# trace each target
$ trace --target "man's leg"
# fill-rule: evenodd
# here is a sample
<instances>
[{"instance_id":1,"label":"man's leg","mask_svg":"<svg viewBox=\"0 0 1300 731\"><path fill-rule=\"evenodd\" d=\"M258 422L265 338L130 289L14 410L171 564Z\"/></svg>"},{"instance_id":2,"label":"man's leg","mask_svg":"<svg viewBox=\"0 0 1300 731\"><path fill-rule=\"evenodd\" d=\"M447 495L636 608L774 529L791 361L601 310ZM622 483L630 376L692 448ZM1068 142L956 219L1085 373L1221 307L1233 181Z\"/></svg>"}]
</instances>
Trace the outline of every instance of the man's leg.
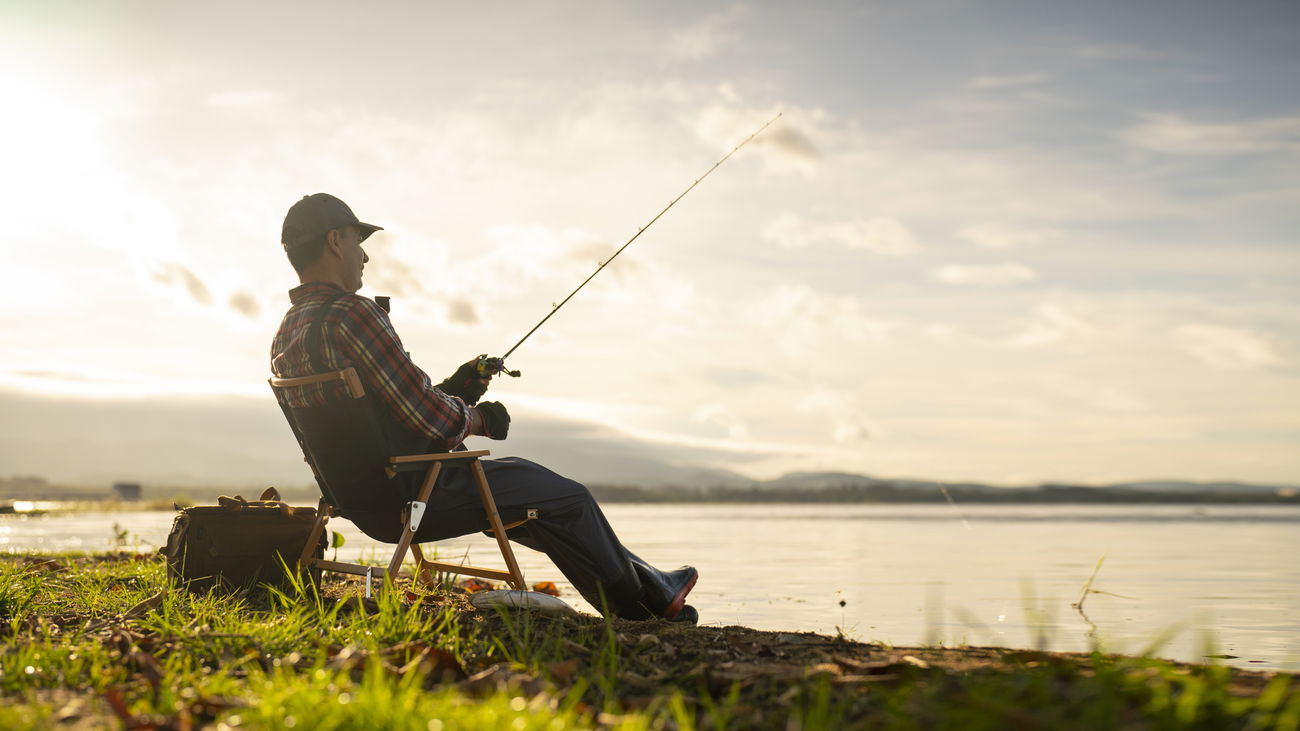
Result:
<instances>
[{"instance_id":1,"label":"man's leg","mask_svg":"<svg viewBox=\"0 0 1300 731\"><path fill-rule=\"evenodd\" d=\"M587 487L532 462L517 458L481 460L501 518L507 523L524 518L528 509L537 509L539 517L509 531L508 538L525 546L546 553L586 600L598 608L606 607L618 616L631 619L643 619L675 612L680 606L669 608L694 583L694 568L665 574L624 549ZM416 540L433 540L487 529L487 521L468 468L450 469L445 480L440 479Z\"/></svg>"}]
</instances>

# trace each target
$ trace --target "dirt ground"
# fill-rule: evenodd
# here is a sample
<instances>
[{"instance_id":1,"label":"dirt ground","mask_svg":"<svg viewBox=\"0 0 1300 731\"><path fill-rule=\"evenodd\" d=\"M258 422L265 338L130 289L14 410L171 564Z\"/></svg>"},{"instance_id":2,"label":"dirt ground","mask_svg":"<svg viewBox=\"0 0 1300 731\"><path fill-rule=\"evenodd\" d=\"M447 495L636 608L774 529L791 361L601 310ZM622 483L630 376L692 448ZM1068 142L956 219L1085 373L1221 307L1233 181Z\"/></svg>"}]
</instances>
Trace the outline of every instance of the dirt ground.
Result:
<instances>
[{"instance_id":1,"label":"dirt ground","mask_svg":"<svg viewBox=\"0 0 1300 731\"><path fill-rule=\"evenodd\" d=\"M991 647L898 647L806 632L763 631L741 626L692 626L661 620L638 622L580 614L576 617L549 617L534 613L528 618L536 635L559 634L560 654L569 656L546 667L546 675L562 684L580 675L612 641L617 642L622 684L619 701L634 709L667 686L719 694L738 687L747 695L776 696L791 691L795 683L822 677L838 688L907 682L936 671L948 674L1007 673L1039 668L1060 667L1086 675L1092 672L1094 657L1088 654ZM450 605L462 612L465 620L498 635L509 635L506 617L492 611L477 611L469 602L470 591L453 586L448 593L421 597L435 607ZM1230 693L1243 697L1257 696L1278 673L1231 668ZM531 675L510 673L499 667L481 673L499 686L507 681L531 683ZM332 589L339 595L352 593L346 578ZM1194 665L1165 662L1191 674ZM515 612L508 621L517 625L521 616Z\"/></svg>"}]
</instances>

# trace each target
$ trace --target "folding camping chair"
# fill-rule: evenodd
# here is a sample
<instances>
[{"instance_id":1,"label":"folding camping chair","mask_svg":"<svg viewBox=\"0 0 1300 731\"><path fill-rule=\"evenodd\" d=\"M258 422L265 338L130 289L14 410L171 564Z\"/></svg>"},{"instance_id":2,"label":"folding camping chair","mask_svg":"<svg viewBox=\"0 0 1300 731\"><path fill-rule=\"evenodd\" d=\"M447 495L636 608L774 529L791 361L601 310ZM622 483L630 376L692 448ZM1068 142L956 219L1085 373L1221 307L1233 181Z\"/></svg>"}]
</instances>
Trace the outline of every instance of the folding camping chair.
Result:
<instances>
[{"instance_id":1,"label":"folding camping chair","mask_svg":"<svg viewBox=\"0 0 1300 731\"><path fill-rule=\"evenodd\" d=\"M305 461L312 467L322 494L315 523L298 562L300 572L316 569L366 577L366 594L369 598L372 579L397 576L409 549L416 559L415 578L433 584L431 570L505 581L518 590L527 588L505 531L537 517L537 510L528 510L524 519L506 525L502 522L479 458L489 455L489 450L418 454L395 454L386 424L380 418L373 399L367 395L355 368L349 368L304 377L268 379L274 394L303 451ZM503 570L427 560L418 543L413 543L434 486L445 462L467 462L481 498L491 529L508 569ZM401 473L425 470L418 494L403 510L403 525L397 547L386 568L324 560L313 555L329 518L339 515L339 496L347 490L397 490L394 480ZM328 401L320 406L290 407L287 393L291 389L340 383L347 397Z\"/></svg>"}]
</instances>

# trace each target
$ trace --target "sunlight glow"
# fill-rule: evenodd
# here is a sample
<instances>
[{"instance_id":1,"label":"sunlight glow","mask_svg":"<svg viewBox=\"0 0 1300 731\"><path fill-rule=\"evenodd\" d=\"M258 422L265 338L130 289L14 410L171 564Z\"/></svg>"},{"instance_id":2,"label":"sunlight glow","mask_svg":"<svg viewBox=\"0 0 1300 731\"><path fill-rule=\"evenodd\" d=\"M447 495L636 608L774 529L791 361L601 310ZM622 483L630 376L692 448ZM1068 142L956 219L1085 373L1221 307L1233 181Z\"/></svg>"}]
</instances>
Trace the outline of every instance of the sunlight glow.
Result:
<instances>
[{"instance_id":1,"label":"sunlight glow","mask_svg":"<svg viewBox=\"0 0 1300 731\"><path fill-rule=\"evenodd\" d=\"M55 194L69 186L87 186L103 182L99 174L103 152L96 135L98 117L93 109L79 102L43 80L26 76L12 66L0 72L0 97L9 100L8 111L0 117L0 145L4 151L6 174L0 177L0 197L30 218L59 221L63 216L68 196Z\"/></svg>"}]
</instances>

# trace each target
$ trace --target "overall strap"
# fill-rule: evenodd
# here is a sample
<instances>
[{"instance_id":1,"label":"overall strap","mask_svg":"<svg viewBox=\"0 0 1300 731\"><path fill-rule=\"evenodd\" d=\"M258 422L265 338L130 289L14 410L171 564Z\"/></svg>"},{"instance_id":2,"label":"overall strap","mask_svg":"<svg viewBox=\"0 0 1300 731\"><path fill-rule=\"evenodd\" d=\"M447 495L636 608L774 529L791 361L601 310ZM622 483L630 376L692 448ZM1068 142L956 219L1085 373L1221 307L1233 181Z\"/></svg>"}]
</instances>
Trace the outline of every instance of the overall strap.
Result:
<instances>
[{"instance_id":1,"label":"overall strap","mask_svg":"<svg viewBox=\"0 0 1300 731\"><path fill-rule=\"evenodd\" d=\"M330 296L319 306L314 320L307 333L306 346L315 373L323 373L329 370L324 357L324 346L322 334L326 314L333 303L347 293L340 292Z\"/></svg>"}]
</instances>

